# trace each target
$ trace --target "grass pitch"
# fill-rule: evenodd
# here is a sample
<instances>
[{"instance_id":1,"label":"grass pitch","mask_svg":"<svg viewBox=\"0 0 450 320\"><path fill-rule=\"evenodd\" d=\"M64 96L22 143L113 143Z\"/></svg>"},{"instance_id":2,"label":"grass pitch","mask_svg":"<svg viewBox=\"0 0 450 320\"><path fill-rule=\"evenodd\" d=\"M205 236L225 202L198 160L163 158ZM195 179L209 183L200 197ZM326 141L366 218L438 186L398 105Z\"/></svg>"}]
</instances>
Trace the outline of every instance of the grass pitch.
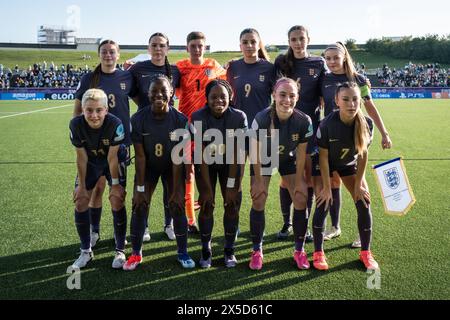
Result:
<instances>
[{"instance_id":1,"label":"grass pitch","mask_svg":"<svg viewBox=\"0 0 450 320\"><path fill-rule=\"evenodd\" d=\"M367 175L372 194L374 223L373 251L381 267L380 289L371 290L366 287L369 276L358 259L358 250L348 247L357 234L356 211L347 192L343 190L342 224L343 236L324 244L331 270L327 272L296 270L293 259L293 236L286 241L278 241L275 236L282 223L279 205L277 175L273 178L266 210L266 234L264 244L264 267L259 273L248 269L251 244L249 233L249 219L250 201L248 171L244 180L244 199L241 212L240 225L241 233L236 244L236 254L239 264L235 269L226 269L223 264L222 250L224 241L222 221L223 209L221 200L217 199L213 237L213 266L209 269L183 270L175 259L176 243L168 241L163 233L162 193L159 186L152 202L149 220L152 240L143 246L144 262L137 271L128 273L111 269L114 249L112 219L106 195L101 226L101 240L94 251L96 257L81 274L81 290L67 290L67 268L78 256L79 244L74 222L72 196L74 179L76 174L75 153L70 143L68 127L72 112L72 101L0 102L0 216L2 220L0 230L0 299L296 299L450 299L450 259L450 187L449 100L375 100L395 145L392 150L382 151L378 131L369 152L369 166L400 155L404 157L407 171L417 202L410 212L402 218L385 215L371 169L367 168ZM199 261L201 247L199 237L189 237L189 251L194 260ZM130 218L132 179L135 170L131 165L129 172L127 207ZM44 111L13 116L16 114L51 108L61 107ZM306 250L311 255L314 246L307 243ZM126 249L127 256L131 250L129 244Z\"/></svg>"}]
</instances>

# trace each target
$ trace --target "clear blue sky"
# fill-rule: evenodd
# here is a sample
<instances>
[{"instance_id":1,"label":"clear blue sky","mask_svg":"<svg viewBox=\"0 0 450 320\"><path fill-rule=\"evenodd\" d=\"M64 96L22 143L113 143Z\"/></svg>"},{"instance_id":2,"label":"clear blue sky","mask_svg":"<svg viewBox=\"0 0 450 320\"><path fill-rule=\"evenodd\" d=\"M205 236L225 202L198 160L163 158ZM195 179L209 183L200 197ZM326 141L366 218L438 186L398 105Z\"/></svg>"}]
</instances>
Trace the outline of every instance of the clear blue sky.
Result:
<instances>
[{"instance_id":1,"label":"clear blue sky","mask_svg":"<svg viewBox=\"0 0 450 320\"><path fill-rule=\"evenodd\" d=\"M292 25L301 24L309 28L312 44L326 44L351 38L356 39L358 43L363 43L370 38L380 38L384 36L395 36L437 34L442 35L450 33L449 20L450 0L411 1L405 0L350 0L318 1L286 0L258 0L254 1L236 0L209 1L199 0L180 1L166 0L97 1L89 0L39 0L33 1L1 1L2 23L0 30L0 42L22 42L35 43L37 39L37 29L40 24L78 26L77 37L92 37L111 38L122 44L146 44L150 35L158 31L166 33L170 39L171 44L184 45L187 33L194 30L199 30L205 33L213 51L220 50L239 50L239 32L246 27L254 27L259 31L265 44L287 44L287 31Z\"/></svg>"}]
</instances>

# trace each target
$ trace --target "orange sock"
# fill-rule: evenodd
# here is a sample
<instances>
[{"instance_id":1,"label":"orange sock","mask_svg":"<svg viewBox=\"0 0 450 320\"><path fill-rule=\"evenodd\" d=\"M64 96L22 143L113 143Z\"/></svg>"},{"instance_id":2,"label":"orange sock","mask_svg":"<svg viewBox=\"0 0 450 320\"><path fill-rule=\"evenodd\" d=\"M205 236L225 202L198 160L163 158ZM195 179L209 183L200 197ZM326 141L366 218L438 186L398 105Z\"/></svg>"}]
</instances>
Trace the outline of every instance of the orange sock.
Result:
<instances>
[{"instance_id":1,"label":"orange sock","mask_svg":"<svg viewBox=\"0 0 450 320\"><path fill-rule=\"evenodd\" d=\"M192 180L186 182L185 204L185 210L188 221L188 224L191 225L195 223L196 221L194 206L194 196L195 192L194 183L194 179L190 179Z\"/></svg>"}]
</instances>

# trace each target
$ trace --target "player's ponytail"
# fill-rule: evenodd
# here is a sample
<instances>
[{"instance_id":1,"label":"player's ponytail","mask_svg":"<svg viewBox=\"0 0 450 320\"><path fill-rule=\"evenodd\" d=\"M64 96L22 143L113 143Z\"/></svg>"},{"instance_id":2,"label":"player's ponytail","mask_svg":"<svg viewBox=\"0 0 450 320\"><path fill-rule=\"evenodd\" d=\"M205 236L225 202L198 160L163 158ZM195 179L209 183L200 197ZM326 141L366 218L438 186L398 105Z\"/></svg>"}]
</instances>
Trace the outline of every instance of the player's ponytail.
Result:
<instances>
[{"instance_id":1,"label":"player's ponytail","mask_svg":"<svg viewBox=\"0 0 450 320\"><path fill-rule=\"evenodd\" d=\"M250 33L254 34L258 37L259 41L258 58L270 61L270 57L266 50L264 45L262 41L258 31L256 29L252 28L245 28L240 34L239 40L240 39L242 39L243 35Z\"/></svg>"},{"instance_id":2,"label":"player's ponytail","mask_svg":"<svg viewBox=\"0 0 450 320\"><path fill-rule=\"evenodd\" d=\"M370 135L368 127L368 124L364 115L361 109L362 108L360 108L355 118L355 129L354 133L355 141L355 148L358 154L358 155L362 156L367 150L370 140Z\"/></svg>"},{"instance_id":3,"label":"player's ponytail","mask_svg":"<svg viewBox=\"0 0 450 320\"><path fill-rule=\"evenodd\" d=\"M169 80L172 82L173 78L171 66L169 62L167 55L165 58L165 62L166 74Z\"/></svg>"},{"instance_id":4,"label":"player's ponytail","mask_svg":"<svg viewBox=\"0 0 450 320\"><path fill-rule=\"evenodd\" d=\"M293 78L294 72L294 68L295 56L292 48L289 45L289 47L286 54L282 56L280 60L280 64L282 75L286 77ZM290 34L294 31L304 31L309 38L309 32L307 28L303 26L299 25L294 25L296 26L291 27L288 32L288 39L290 39Z\"/></svg>"},{"instance_id":5,"label":"player's ponytail","mask_svg":"<svg viewBox=\"0 0 450 320\"><path fill-rule=\"evenodd\" d=\"M355 78L357 74L356 70L354 66L353 60L350 54L345 45L341 42L337 42L336 44L337 46L342 48L344 55L344 61L343 63L345 72L347 77L349 81L355 81Z\"/></svg>"},{"instance_id":6,"label":"player's ponytail","mask_svg":"<svg viewBox=\"0 0 450 320\"><path fill-rule=\"evenodd\" d=\"M89 86L92 90L92 88L96 88L99 86L101 70L101 63L97 65L98 66L94 69L93 73ZM98 47L98 53L100 56L100 51L102 46L108 44L114 45L119 53L120 49L119 45L114 41L108 39L101 42Z\"/></svg>"},{"instance_id":7,"label":"player's ponytail","mask_svg":"<svg viewBox=\"0 0 450 320\"><path fill-rule=\"evenodd\" d=\"M359 156L361 156L367 151L369 143L371 138L368 124L360 106L354 120L355 125L354 128L354 138L355 148ZM340 84L339 84L336 90L336 100L339 93L343 88L349 88L356 89L360 96L360 91L357 83L353 82L345 82Z\"/></svg>"}]
</instances>

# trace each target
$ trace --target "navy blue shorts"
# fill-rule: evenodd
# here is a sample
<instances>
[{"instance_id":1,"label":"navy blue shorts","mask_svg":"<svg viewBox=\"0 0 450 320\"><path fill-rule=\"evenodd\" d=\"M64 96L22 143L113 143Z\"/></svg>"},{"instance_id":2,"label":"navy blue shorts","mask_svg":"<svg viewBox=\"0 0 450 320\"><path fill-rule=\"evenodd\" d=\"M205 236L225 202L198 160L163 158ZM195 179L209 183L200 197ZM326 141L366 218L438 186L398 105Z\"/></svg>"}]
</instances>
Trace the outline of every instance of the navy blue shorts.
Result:
<instances>
[{"instance_id":1,"label":"navy blue shorts","mask_svg":"<svg viewBox=\"0 0 450 320\"><path fill-rule=\"evenodd\" d=\"M334 171L336 171L341 177L355 175L357 169L356 165L352 165L354 166L349 166L337 168L334 168L330 166L330 177L332 177ZM316 177L317 176L321 176L319 161L319 156L320 155L316 154L312 157L312 176Z\"/></svg>"},{"instance_id":2,"label":"navy blue shorts","mask_svg":"<svg viewBox=\"0 0 450 320\"><path fill-rule=\"evenodd\" d=\"M103 164L95 164L88 161L87 166L85 181L86 188L88 191L93 190L99 179L103 176L107 179L109 187L112 185L111 176L108 163L106 162ZM119 163L119 184L124 188L126 188L127 180L127 165L129 165L129 147L124 145L120 145L118 153ZM77 188L79 184L79 178L77 175L75 182L75 188Z\"/></svg>"}]
</instances>

